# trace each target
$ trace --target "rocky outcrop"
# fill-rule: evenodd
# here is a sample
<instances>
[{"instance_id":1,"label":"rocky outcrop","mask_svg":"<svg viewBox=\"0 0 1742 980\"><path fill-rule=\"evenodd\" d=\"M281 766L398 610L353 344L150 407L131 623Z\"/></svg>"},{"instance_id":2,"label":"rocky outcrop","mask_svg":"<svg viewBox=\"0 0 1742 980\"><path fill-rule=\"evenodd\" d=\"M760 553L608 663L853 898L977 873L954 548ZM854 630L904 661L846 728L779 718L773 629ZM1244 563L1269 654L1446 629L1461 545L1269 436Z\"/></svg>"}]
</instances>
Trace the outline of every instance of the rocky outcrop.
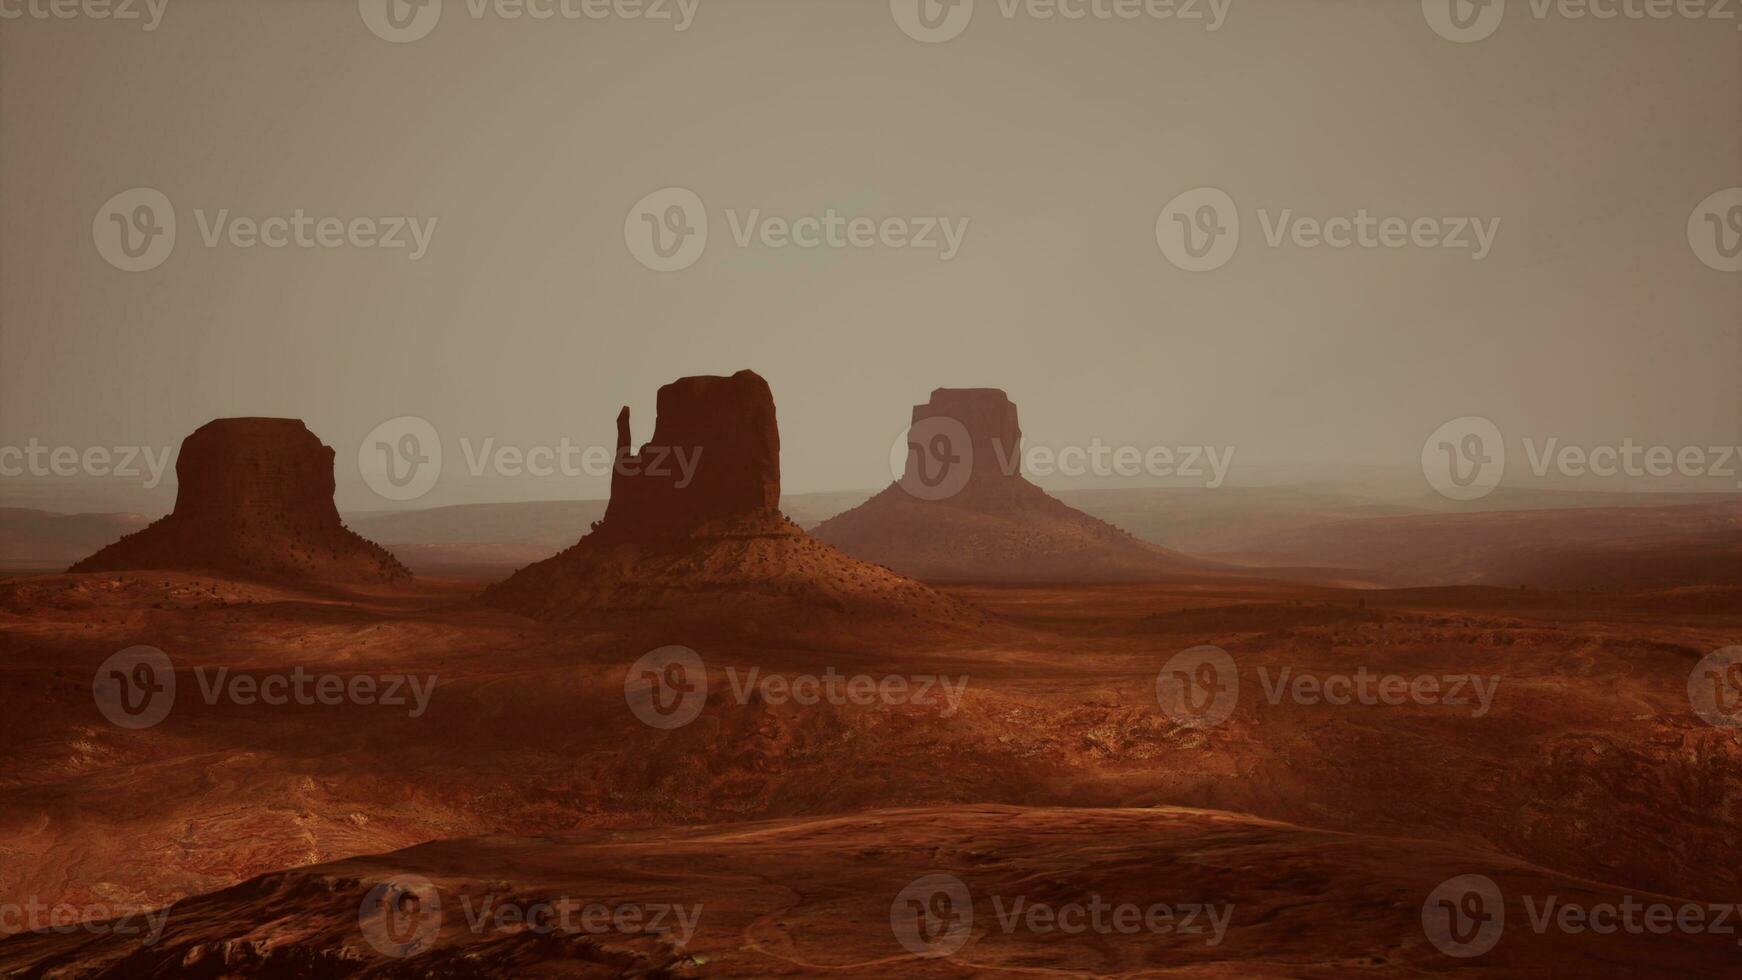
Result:
<instances>
[{"instance_id":1,"label":"rocky outcrop","mask_svg":"<svg viewBox=\"0 0 1742 980\"><path fill-rule=\"evenodd\" d=\"M174 512L137 532L130 534L74 565L73 572L163 569L198 571L238 578L338 584L403 580L410 574L388 551L344 528L334 503L334 450L322 444L299 419L235 418L210 421L184 440L176 461L178 488Z\"/></svg>"},{"instance_id":2,"label":"rocky outcrop","mask_svg":"<svg viewBox=\"0 0 1742 980\"><path fill-rule=\"evenodd\" d=\"M1021 471L1021 431L1016 407L1001 389L939 389L913 410L904 472L896 482L858 507L823 522L812 533L849 554L923 580L943 582L1023 582L1078 583L1160 580L1215 571L1217 567L1145 542L1116 527L1071 508L1030 482Z\"/></svg>"},{"instance_id":3,"label":"rocky outcrop","mask_svg":"<svg viewBox=\"0 0 1742 980\"><path fill-rule=\"evenodd\" d=\"M551 622L614 612L656 612L664 619L702 620L715 629L756 628L759 622L791 631L823 612L978 623L984 613L898 574L851 558L809 536L779 512L779 439L773 399L765 380L750 370L727 377L690 377L660 388L654 438L631 454L628 409L618 415L618 463L605 517L575 545L550 559L528 566L484 593L487 603Z\"/></svg>"},{"instance_id":4,"label":"rocky outcrop","mask_svg":"<svg viewBox=\"0 0 1742 980\"><path fill-rule=\"evenodd\" d=\"M684 378L659 388L654 436L637 454L630 451L630 410L625 406L617 418L617 448L609 506L597 532L606 541L650 541L682 536L707 523L739 517L778 517L780 492L779 439L773 396L765 380L747 369L728 377L705 376Z\"/></svg>"}]
</instances>

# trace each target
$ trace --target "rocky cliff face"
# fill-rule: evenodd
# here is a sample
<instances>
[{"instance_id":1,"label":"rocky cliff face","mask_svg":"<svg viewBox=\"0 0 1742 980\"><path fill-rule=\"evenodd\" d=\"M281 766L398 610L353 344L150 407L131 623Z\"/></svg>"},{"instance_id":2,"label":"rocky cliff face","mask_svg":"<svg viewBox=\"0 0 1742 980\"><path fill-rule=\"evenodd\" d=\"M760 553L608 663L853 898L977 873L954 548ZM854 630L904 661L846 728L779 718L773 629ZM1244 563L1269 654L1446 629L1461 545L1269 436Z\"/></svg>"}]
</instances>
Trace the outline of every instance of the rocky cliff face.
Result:
<instances>
[{"instance_id":1,"label":"rocky cliff face","mask_svg":"<svg viewBox=\"0 0 1742 980\"><path fill-rule=\"evenodd\" d=\"M638 453L631 453L630 413L626 406L617 418L617 462L612 479L610 503L597 533L612 541L658 540L684 535L707 523L738 517L777 518L780 489L779 438L773 398L765 379L747 369L728 377L706 376L684 378L659 388L654 436Z\"/></svg>"},{"instance_id":2,"label":"rocky cliff face","mask_svg":"<svg viewBox=\"0 0 1742 980\"><path fill-rule=\"evenodd\" d=\"M954 389L934 389L927 403L913 407L904 472L896 482L862 505L821 523L812 533L849 554L924 580L959 582L1095 582L1157 580L1214 568L1138 539L1120 529L1069 507L1027 480L1021 470L1021 431L1016 407L1002 390L990 388Z\"/></svg>"},{"instance_id":3,"label":"rocky cliff face","mask_svg":"<svg viewBox=\"0 0 1742 980\"><path fill-rule=\"evenodd\" d=\"M911 418L910 441L905 479L920 477L928 467L936 471L945 460L944 452L958 457L969 467L975 480L1010 479L1020 476L1019 457L1021 438L1017 409L1003 390L991 388L956 389L940 388L933 391L927 403L914 406Z\"/></svg>"},{"instance_id":4,"label":"rocky cliff face","mask_svg":"<svg viewBox=\"0 0 1742 980\"><path fill-rule=\"evenodd\" d=\"M210 421L184 440L176 462L178 493L173 513L72 566L74 572L138 569L180 569L246 578L342 583L401 580L410 575L388 552L343 527L334 503L334 450L322 444L298 419L240 418Z\"/></svg>"},{"instance_id":5,"label":"rocky cliff face","mask_svg":"<svg viewBox=\"0 0 1742 980\"><path fill-rule=\"evenodd\" d=\"M561 554L527 567L485 592L485 602L541 619L559 621L610 613L657 611L663 619L686 618L711 630L729 630L779 622L787 631L823 612L978 623L984 614L891 571L858 561L810 537L779 512L779 438L772 395L766 382L752 371L740 371L730 377L687 377L660 388L654 436L638 453L631 454L628 409L617 416L618 468L606 514L591 532Z\"/></svg>"}]
</instances>

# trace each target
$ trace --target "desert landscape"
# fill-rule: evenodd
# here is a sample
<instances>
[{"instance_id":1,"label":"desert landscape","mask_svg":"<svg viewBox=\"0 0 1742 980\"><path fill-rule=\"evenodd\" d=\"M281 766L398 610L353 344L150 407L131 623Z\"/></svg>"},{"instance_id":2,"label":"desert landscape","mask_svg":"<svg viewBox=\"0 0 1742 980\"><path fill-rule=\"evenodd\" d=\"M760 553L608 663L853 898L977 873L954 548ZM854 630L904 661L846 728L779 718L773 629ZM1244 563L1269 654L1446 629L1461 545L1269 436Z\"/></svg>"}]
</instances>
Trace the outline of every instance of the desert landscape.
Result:
<instances>
[{"instance_id":1,"label":"desert landscape","mask_svg":"<svg viewBox=\"0 0 1742 980\"><path fill-rule=\"evenodd\" d=\"M0 977L27 980L746 978L1732 980L1742 968L1742 7L1715 2L1199 0L0 0Z\"/></svg>"},{"instance_id":2,"label":"desert landscape","mask_svg":"<svg viewBox=\"0 0 1742 980\"><path fill-rule=\"evenodd\" d=\"M331 453L290 420L215 420L187 440L175 513L58 574L18 576L0 586L7 705L6 894L53 908L99 908L153 936L44 923L0 944L5 969L40 976L810 975L822 971L937 976L968 972L1224 976L1420 975L1456 965L1422 926L1441 883L1478 874L1510 897L1514 931L1485 963L1507 975L1577 964L1583 976L1718 975L1742 950L1731 938L1529 932L1523 901L1718 906L1742 884L1728 856L1741 823L1742 731L1702 719L1689 695L1700 662L1742 629L1742 586L1693 578L1601 590L1482 585L1353 588L1266 576L1263 567L1188 559L1084 517L1016 476L977 470L959 498L902 493L904 526L841 541L915 542L963 563L933 586L833 549L780 514L780 435L770 386L747 371L664 386L653 436L635 452L626 411L615 434L621 465L603 516L572 547L494 583L408 574L379 547L343 529L331 505ZM1084 938L1008 905L1019 900L1047 910L1091 903L1167 910ZM1226 708L1168 695L1178 656L1207 649L1228 659ZM371 933L371 902L407 881L424 890L403 946ZM921 899L912 936L889 923L904 888L940 874L971 896L941 913ZM165 655L173 712L132 728L137 701L163 701L166 678L126 667L113 693L108 670L142 644ZM1009 542L1067 551L1052 582L1010 580ZM1520 548L1521 525L1553 541L1581 509L1489 514ZM1000 391L956 403L1006 408L947 416L987 439L1016 412ZM1400 566L1445 517L1368 518L1410 524L1389 564L1351 570L1362 576ZM1635 507L1643 552L1670 546L1687 528ZM682 447L704 459L686 486L649 463ZM617 920L621 908L695 911L693 923ZM564 901L614 910L585 922L548 912ZM1507 567L1516 551L1497 551L1476 581Z\"/></svg>"}]
</instances>

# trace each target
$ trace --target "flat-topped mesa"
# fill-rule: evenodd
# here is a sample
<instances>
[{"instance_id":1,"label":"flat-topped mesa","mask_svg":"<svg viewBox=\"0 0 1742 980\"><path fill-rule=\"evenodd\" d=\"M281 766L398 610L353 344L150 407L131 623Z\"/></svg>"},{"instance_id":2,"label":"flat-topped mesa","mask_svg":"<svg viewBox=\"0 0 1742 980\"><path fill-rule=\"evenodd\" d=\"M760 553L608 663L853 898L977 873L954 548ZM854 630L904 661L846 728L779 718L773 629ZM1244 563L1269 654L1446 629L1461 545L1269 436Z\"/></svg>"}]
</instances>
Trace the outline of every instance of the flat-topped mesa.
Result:
<instances>
[{"instance_id":1,"label":"flat-topped mesa","mask_svg":"<svg viewBox=\"0 0 1742 980\"><path fill-rule=\"evenodd\" d=\"M811 537L780 513L779 437L772 393L764 379L747 369L727 377L687 377L659 388L655 435L631 456L628 409L618 415L618 464L605 517L569 549L526 567L485 591L483 602L541 620L559 622L616 614L644 615L656 610L663 622L682 621L705 636L777 628L790 631L795 622L822 623L825 617L850 616L858 623L978 623L985 619L981 611L886 569L856 560Z\"/></svg>"},{"instance_id":2,"label":"flat-topped mesa","mask_svg":"<svg viewBox=\"0 0 1742 980\"><path fill-rule=\"evenodd\" d=\"M915 578L937 582L1107 582L1165 580L1207 568L1207 564L1139 540L1119 528L1075 510L1027 479L1021 465L1021 432L1017 408L1004 391L994 388L937 388L927 403L913 407L902 477L859 506L828 519L813 529L813 536L853 556Z\"/></svg>"},{"instance_id":3,"label":"flat-topped mesa","mask_svg":"<svg viewBox=\"0 0 1742 980\"><path fill-rule=\"evenodd\" d=\"M334 501L334 450L322 444L301 420L253 417L213 420L183 440L176 462L177 498L173 514L178 520L236 526L259 522L277 524L288 528L329 529L341 523Z\"/></svg>"},{"instance_id":4,"label":"flat-topped mesa","mask_svg":"<svg viewBox=\"0 0 1742 980\"><path fill-rule=\"evenodd\" d=\"M960 453L960 447L941 442L929 445L923 437L951 436L952 427L927 420L953 420L963 427L953 434L958 441L963 430L966 434L974 479L997 477L1002 479L1020 476L1020 449L1021 435L1017 407L1003 390L995 388L940 388L932 390L928 403L913 406L912 423L923 436L919 447L910 446L906 464L909 476L927 454L949 451Z\"/></svg>"},{"instance_id":5,"label":"flat-topped mesa","mask_svg":"<svg viewBox=\"0 0 1742 980\"><path fill-rule=\"evenodd\" d=\"M245 578L341 583L403 580L410 574L388 551L344 528L334 502L334 450L323 444L299 419L253 418L214 419L184 439L177 458L177 498L173 513L95 553L72 567L73 572L169 569L200 571Z\"/></svg>"},{"instance_id":6,"label":"flat-topped mesa","mask_svg":"<svg viewBox=\"0 0 1742 980\"><path fill-rule=\"evenodd\" d=\"M903 473L896 485L916 498L968 509L1009 509L1039 492L1023 475L1021 461L1021 433L1017 408L1003 390L994 388L939 388L932 391L929 402L913 406Z\"/></svg>"},{"instance_id":7,"label":"flat-topped mesa","mask_svg":"<svg viewBox=\"0 0 1742 980\"><path fill-rule=\"evenodd\" d=\"M629 408L624 408L617 418L617 463L613 473L609 505L596 533L606 541L653 540L681 536L705 524L738 517L778 518L780 488L779 439L773 396L765 379L745 369L730 376L687 376L658 389L655 432L639 453L631 454Z\"/></svg>"}]
</instances>

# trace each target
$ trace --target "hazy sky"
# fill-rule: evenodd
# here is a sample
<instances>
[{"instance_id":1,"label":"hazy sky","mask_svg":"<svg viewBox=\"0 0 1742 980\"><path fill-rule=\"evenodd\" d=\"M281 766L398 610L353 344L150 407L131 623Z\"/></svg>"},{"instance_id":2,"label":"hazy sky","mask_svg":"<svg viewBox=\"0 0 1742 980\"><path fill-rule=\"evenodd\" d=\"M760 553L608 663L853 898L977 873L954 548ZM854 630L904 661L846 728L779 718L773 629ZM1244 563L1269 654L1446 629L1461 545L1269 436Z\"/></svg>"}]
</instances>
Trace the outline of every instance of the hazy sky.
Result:
<instances>
[{"instance_id":1,"label":"hazy sky","mask_svg":"<svg viewBox=\"0 0 1742 980\"><path fill-rule=\"evenodd\" d=\"M441 433L445 476L419 505L501 497L600 496L605 480L474 480L461 445L609 445L618 406L633 406L638 441L651 433L654 390L677 376L753 368L769 379L779 405L788 491L880 486L911 406L936 386L1002 386L1017 402L1031 443L1237 446L1240 461L1416 464L1426 435L1452 416L1485 415L1506 432L1590 443L1734 444L1742 439L1742 275L1704 266L1689 243L1688 218L1704 197L1742 182L1742 22L1539 20L1517 0L1492 38L1464 45L1437 36L1417 2L1234 1L1213 33L1201 21L1005 18L998 0L981 0L960 37L926 44L904 34L887 0L701 0L686 31L643 19L475 19L465 0L448 0L428 37L398 45L372 34L355 2L169 1L160 25L18 19L0 23L0 445L172 445L211 417L298 416L337 451L341 506L384 506L357 476L357 446L384 419L417 415ZM1293 216L1499 219L1491 248L1271 248L1264 231L1287 208ZM201 224L236 217L434 218L426 254L384 249L206 246ZM733 240L746 216L819 216L967 220L956 255L915 247L776 248ZM1239 208L1240 249L1221 269L1186 272L1157 246L1157 217L1174 196L1201 186L1224 190ZM650 271L629 250L624 222L645 195L684 187L705 203L707 249L683 271ZM105 201L136 186L163 192L177 218L174 252L149 272L117 270L93 243Z\"/></svg>"}]
</instances>

